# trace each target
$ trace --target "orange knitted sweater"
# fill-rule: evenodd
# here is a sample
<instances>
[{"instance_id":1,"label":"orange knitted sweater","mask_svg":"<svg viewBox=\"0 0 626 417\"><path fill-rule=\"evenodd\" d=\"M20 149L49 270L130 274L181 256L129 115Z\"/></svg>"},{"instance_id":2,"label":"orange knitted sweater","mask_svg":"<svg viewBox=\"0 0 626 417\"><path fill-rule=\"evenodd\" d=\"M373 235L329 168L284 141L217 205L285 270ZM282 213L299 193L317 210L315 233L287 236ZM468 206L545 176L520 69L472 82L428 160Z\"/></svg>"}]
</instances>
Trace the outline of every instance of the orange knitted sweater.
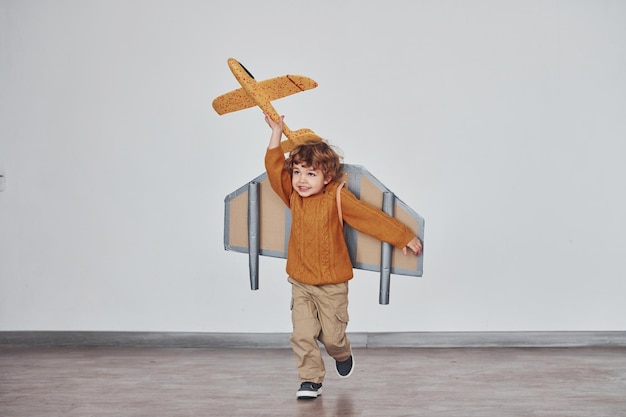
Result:
<instances>
[{"instance_id":1,"label":"orange knitted sweater","mask_svg":"<svg viewBox=\"0 0 626 417\"><path fill-rule=\"evenodd\" d=\"M286 271L294 279L303 283L313 285L333 284L349 281L353 276L353 270L338 213L336 197L338 183L330 182L322 193L304 198L293 190L290 173L284 169L285 160L283 150L280 147L266 150L265 163L268 176L272 188L291 210L292 222L288 247ZM348 190L341 188L341 207L344 221L355 229L402 249L414 236L413 232L406 226L377 208L361 201Z\"/></svg>"}]
</instances>

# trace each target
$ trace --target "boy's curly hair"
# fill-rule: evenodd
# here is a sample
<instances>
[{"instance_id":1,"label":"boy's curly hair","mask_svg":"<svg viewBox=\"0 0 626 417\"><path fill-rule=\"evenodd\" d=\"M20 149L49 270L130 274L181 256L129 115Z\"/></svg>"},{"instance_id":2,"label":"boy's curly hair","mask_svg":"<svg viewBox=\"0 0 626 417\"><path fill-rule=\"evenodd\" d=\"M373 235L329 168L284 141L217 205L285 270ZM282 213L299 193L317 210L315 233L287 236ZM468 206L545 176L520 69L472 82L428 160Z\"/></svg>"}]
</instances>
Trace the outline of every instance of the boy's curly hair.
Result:
<instances>
[{"instance_id":1,"label":"boy's curly hair","mask_svg":"<svg viewBox=\"0 0 626 417\"><path fill-rule=\"evenodd\" d=\"M331 176L331 180L335 180L340 175L342 156L325 141L315 140L308 140L295 146L291 151L285 162L285 169L292 173L294 165L302 165L306 167L310 167L315 170L320 169L325 177Z\"/></svg>"}]
</instances>

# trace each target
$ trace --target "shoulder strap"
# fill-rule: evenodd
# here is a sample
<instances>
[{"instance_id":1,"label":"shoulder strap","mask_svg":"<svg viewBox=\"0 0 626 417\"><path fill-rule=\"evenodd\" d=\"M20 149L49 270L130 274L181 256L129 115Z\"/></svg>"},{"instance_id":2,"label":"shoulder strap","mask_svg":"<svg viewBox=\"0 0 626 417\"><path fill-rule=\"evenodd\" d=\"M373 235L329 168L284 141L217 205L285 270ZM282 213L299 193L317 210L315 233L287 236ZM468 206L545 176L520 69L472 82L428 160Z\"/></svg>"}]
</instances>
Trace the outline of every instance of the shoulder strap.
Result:
<instances>
[{"instance_id":1,"label":"shoulder strap","mask_svg":"<svg viewBox=\"0 0 626 417\"><path fill-rule=\"evenodd\" d=\"M336 193L336 197L339 220L343 228L343 221L341 203L341 190L345 184L345 182L342 182L337 188Z\"/></svg>"}]
</instances>

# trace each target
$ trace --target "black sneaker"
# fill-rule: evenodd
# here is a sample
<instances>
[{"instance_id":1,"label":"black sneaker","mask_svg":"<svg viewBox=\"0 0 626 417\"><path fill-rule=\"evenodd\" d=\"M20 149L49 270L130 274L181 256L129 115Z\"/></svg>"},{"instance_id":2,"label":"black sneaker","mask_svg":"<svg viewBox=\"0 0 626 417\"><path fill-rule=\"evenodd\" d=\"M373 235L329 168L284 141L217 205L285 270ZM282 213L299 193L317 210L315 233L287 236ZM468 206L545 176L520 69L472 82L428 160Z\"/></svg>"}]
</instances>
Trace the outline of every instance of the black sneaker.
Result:
<instances>
[{"instance_id":1,"label":"black sneaker","mask_svg":"<svg viewBox=\"0 0 626 417\"><path fill-rule=\"evenodd\" d=\"M336 370L338 374L341 378L345 378L349 377L352 373L354 368L354 359L352 353L349 358L346 360L341 362L337 361L336 362Z\"/></svg>"},{"instance_id":2,"label":"black sneaker","mask_svg":"<svg viewBox=\"0 0 626 417\"><path fill-rule=\"evenodd\" d=\"M318 383L308 382L302 382L297 394L297 399L312 399L316 398L322 394L322 384Z\"/></svg>"}]
</instances>

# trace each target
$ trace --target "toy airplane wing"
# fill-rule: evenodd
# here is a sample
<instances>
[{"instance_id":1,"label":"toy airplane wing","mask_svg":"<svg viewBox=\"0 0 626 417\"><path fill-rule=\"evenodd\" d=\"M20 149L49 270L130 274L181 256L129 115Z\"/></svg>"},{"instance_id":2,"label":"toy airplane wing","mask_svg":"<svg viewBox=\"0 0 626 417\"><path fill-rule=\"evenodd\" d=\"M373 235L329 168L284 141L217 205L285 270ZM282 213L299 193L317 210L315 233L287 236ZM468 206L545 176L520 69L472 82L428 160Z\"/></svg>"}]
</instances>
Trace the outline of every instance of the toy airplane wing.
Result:
<instances>
[{"instance_id":1,"label":"toy airplane wing","mask_svg":"<svg viewBox=\"0 0 626 417\"><path fill-rule=\"evenodd\" d=\"M307 77L298 75L286 75L258 82L253 86L256 95L263 96L262 100L268 102L317 87L317 83L313 80ZM213 100L212 105L215 111L220 115L253 107L258 104L244 88L241 88L222 95Z\"/></svg>"},{"instance_id":2,"label":"toy airplane wing","mask_svg":"<svg viewBox=\"0 0 626 417\"><path fill-rule=\"evenodd\" d=\"M258 289L258 255L286 258L291 222L290 211L272 189L265 173L264 173L225 197L225 215L224 244L226 250L249 254L250 281L252 290ZM389 294L390 274L414 276L421 277L423 272L423 253L418 257L410 253L406 256L402 256L402 251L354 229L345 224L345 237L352 263L354 268L380 272L380 287L379 304L389 304ZM361 200L378 207L408 226L423 243L424 239L424 219L393 194L363 167L354 165L344 165L342 170L344 177L340 181L345 181L349 190Z\"/></svg>"}]
</instances>

